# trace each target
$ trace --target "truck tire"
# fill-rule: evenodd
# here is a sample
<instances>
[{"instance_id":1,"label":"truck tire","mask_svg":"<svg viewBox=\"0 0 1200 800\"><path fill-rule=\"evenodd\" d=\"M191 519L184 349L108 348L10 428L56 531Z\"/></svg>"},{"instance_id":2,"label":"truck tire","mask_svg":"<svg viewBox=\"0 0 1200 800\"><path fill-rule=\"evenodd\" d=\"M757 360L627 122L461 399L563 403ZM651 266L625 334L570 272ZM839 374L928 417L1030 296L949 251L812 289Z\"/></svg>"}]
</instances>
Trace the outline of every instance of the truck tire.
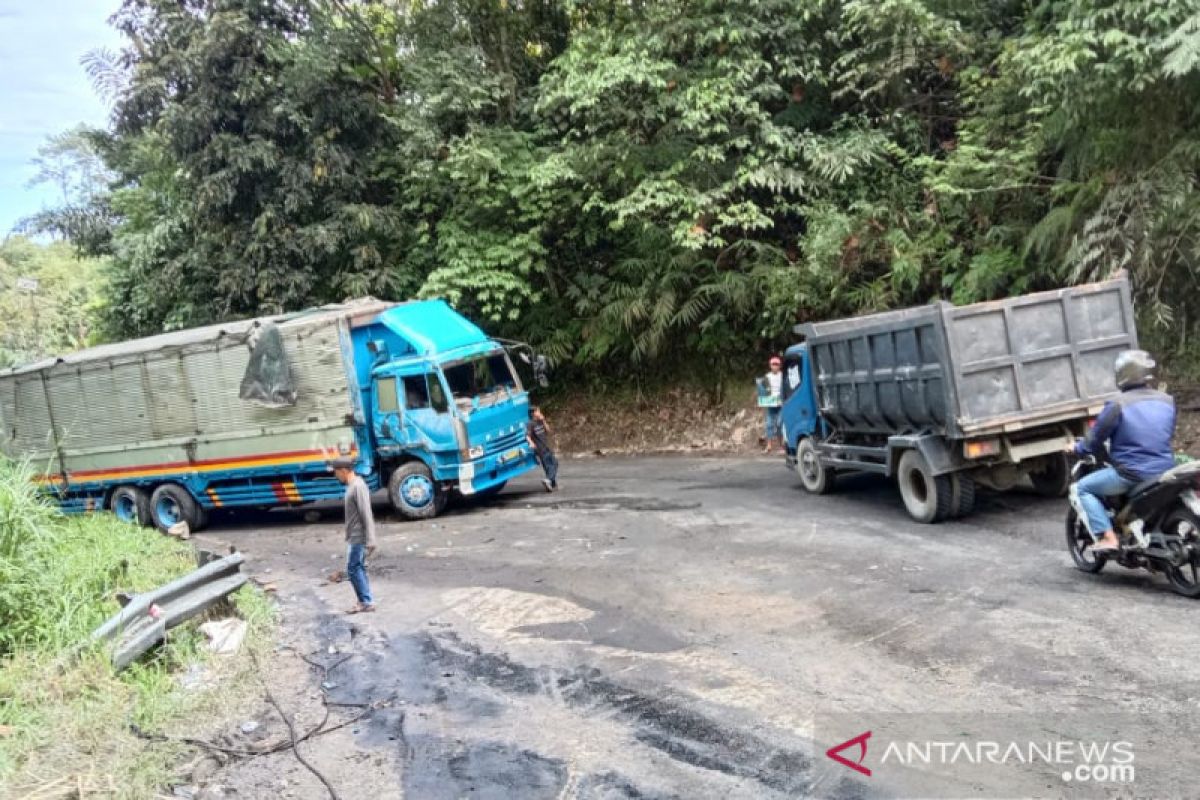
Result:
<instances>
[{"instance_id":1,"label":"truck tire","mask_svg":"<svg viewBox=\"0 0 1200 800\"><path fill-rule=\"evenodd\" d=\"M113 491L109 505L110 509L119 520L145 527L151 525L150 498L144 490L136 486L128 485L119 487Z\"/></svg>"},{"instance_id":2,"label":"truck tire","mask_svg":"<svg viewBox=\"0 0 1200 800\"><path fill-rule=\"evenodd\" d=\"M1057 453L1041 458L1037 471L1030 471L1029 476L1034 492L1044 497L1055 498L1066 497L1071 481L1071 467L1066 453Z\"/></svg>"},{"instance_id":3,"label":"truck tire","mask_svg":"<svg viewBox=\"0 0 1200 800\"><path fill-rule=\"evenodd\" d=\"M966 516L972 513L974 509L976 496L976 484L973 478L965 473L955 473L950 476L952 491L952 517L957 518Z\"/></svg>"},{"instance_id":4,"label":"truck tire","mask_svg":"<svg viewBox=\"0 0 1200 800\"><path fill-rule=\"evenodd\" d=\"M418 461L409 461L399 466L392 474L388 483L388 497L395 510L407 519L429 519L440 513L446 507L447 495L436 483L429 468L423 463Z\"/></svg>"},{"instance_id":5,"label":"truck tire","mask_svg":"<svg viewBox=\"0 0 1200 800\"><path fill-rule=\"evenodd\" d=\"M916 521L927 524L938 522L948 517L954 509L953 504L954 499L951 477L947 475L934 476L928 463L918 450L905 450L900 459L897 474L897 480L902 498L908 512Z\"/></svg>"},{"instance_id":6,"label":"truck tire","mask_svg":"<svg viewBox=\"0 0 1200 800\"><path fill-rule=\"evenodd\" d=\"M831 492L835 484L835 472L821 464L816 446L810 437L805 437L800 440L797 446L796 465L796 470L803 488L810 493L820 495Z\"/></svg>"},{"instance_id":7,"label":"truck tire","mask_svg":"<svg viewBox=\"0 0 1200 800\"><path fill-rule=\"evenodd\" d=\"M186 522L190 530L196 530L202 527L201 509L198 504L187 490L176 484L162 484L154 490L150 498L150 515L154 526L164 533L173 525L181 521Z\"/></svg>"}]
</instances>

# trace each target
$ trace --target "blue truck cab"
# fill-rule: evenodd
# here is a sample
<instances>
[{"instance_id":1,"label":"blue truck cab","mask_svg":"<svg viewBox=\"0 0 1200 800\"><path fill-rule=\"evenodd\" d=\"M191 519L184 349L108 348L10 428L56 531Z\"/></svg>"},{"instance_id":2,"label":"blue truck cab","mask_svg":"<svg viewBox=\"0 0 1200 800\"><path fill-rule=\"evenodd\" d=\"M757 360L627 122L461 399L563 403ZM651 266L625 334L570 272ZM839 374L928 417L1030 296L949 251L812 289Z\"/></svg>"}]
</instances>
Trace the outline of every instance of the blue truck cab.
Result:
<instances>
[{"instance_id":1,"label":"blue truck cab","mask_svg":"<svg viewBox=\"0 0 1200 800\"><path fill-rule=\"evenodd\" d=\"M405 517L422 518L440 513L452 491L464 495L497 494L509 480L535 467L536 461L525 432L529 416L529 397L505 348L440 300L401 304L382 312L372 324L351 328L353 356L363 412L356 431L359 472L387 487L391 504Z\"/></svg>"},{"instance_id":2,"label":"blue truck cab","mask_svg":"<svg viewBox=\"0 0 1200 800\"><path fill-rule=\"evenodd\" d=\"M823 423L818 411L807 347L803 342L789 347L784 354L783 404L781 412L782 433L789 460L794 459L799 439L823 432Z\"/></svg>"}]
</instances>

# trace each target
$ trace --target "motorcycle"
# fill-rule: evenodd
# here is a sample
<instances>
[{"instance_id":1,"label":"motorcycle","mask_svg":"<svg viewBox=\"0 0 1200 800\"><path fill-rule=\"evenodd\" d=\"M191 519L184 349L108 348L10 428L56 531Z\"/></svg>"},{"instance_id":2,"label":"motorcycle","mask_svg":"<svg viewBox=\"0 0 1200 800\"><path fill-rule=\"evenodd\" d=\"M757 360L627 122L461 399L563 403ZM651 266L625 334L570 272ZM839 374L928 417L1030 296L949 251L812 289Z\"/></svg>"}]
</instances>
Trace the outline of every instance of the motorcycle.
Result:
<instances>
[{"instance_id":1,"label":"motorcycle","mask_svg":"<svg viewBox=\"0 0 1200 800\"><path fill-rule=\"evenodd\" d=\"M1093 539L1084 522L1084 514L1077 491L1077 480L1103 467L1094 457L1085 457L1073 465L1069 495L1070 507L1066 520L1067 545L1076 566L1086 573L1099 573L1111 559L1123 567L1165 573L1172 590L1189 598L1200 598L1200 499L1195 492L1200 486L1200 460L1180 464L1155 479L1137 485L1124 495L1105 498L1105 505L1120 543L1119 550L1097 553L1090 549Z\"/></svg>"}]
</instances>

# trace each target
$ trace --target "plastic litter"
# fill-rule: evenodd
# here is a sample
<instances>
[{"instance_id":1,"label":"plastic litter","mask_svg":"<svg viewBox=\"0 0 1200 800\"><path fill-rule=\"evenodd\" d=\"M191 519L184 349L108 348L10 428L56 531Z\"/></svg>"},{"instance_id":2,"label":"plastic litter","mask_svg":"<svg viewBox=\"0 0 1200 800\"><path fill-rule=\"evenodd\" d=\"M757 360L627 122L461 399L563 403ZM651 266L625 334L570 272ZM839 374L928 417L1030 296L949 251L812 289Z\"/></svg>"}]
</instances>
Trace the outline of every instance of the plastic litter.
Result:
<instances>
[{"instance_id":1,"label":"plastic litter","mask_svg":"<svg viewBox=\"0 0 1200 800\"><path fill-rule=\"evenodd\" d=\"M236 618L228 618L220 620L207 622L201 625L199 629L209 640L208 648L213 652L224 655L235 653L239 650L245 637L247 626L246 621Z\"/></svg>"}]
</instances>

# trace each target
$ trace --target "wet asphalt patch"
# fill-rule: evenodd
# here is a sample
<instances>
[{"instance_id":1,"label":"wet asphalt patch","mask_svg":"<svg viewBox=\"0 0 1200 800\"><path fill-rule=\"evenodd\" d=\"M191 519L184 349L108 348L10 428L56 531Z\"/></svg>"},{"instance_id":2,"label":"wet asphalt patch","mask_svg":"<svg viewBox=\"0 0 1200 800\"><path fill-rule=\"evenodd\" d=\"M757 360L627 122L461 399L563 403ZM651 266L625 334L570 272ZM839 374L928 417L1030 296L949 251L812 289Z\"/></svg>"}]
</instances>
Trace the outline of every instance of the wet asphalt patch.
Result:
<instances>
[{"instance_id":1,"label":"wet asphalt patch","mask_svg":"<svg viewBox=\"0 0 1200 800\"><path fill-rule=\"evenodd\" d=\"M435 720L495 720L526 698L550 699L584 718L595 718L628 726L631 739L684 765L748 781L787 796L811 795L813 766L810 754L777 746L750 732L723 724L697 710L691 698L667 695L656 696L620 683L589 666L565 670L517 663L505 654L486 652L442 626L434 630L387 639L378 634L363 653L337 670L336 687L328 692L331 702L363 703L394 695L396 702L374 714L358 738L363 747L394 748L403 765L403 782L406 796L426 798L554 798L567 790L571 796L602 798L661 798L672 796L638 784L633 778L611 769L570 776L563 759L487 735L486 726L455 725L448 728ZM319 626L326 641L355 638L356 627L331 615ZM853 785L821 787L824 796L852 797L858 793Z\"/></svg>"}]
</instances>

